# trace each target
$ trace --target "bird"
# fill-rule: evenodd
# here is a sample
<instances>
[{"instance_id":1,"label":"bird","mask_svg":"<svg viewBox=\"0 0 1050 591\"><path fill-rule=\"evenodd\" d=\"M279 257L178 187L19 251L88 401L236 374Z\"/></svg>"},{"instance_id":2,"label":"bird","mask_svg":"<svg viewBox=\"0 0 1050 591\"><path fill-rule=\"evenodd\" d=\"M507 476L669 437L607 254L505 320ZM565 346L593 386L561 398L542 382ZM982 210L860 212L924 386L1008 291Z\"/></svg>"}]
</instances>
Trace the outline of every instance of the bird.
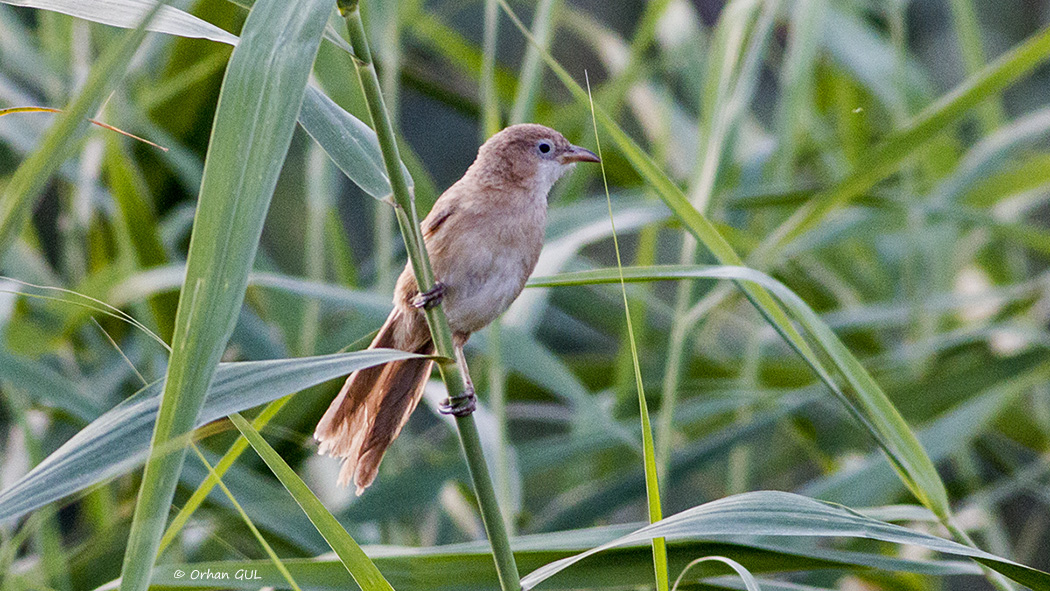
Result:
<instances>
[{"instance_id":1,"label":"bird","mask_svg":"<svg viewBox=\"0 0 1050 591\"><path fill-rule=\"evenodd\" d=\"M436 282L421 291L409 260L395 285L392 311L369 346L431 355L435 352L424 311L441 303L452 332L456 361L464 380L464 397L441 407L442 412L461 416L474 410L476 398L462 349L470 336L500 316L521 293L540 256L545 231L548 194L555 182L579 162L600 162L596 153L570 143L561 133L539 124L518 124L507 127L487 140L464 175L441 195L421 224L422 235ZM314 430L320 453L342 459L338 482L342 487L354 482L359 497L375 480L382 457L400 432L420 400L433 365L432 358L410 358L352 372Z\"/></svg>"}]
</instances>

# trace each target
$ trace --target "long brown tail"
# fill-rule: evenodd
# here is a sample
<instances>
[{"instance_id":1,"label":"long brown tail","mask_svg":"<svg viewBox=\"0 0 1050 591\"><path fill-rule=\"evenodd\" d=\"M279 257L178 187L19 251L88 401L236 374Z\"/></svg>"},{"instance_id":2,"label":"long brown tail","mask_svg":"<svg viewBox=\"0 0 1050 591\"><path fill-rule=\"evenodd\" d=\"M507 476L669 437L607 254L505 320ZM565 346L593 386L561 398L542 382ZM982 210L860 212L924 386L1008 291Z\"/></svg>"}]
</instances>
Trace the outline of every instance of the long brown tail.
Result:
<instances>
[{"instance_id":1,"label":"long brown tail","mask_svg":"<svg viewBox=\"0 0 1050 591\"><path fill-rule=\"evenodd\" d=\"M338 481L342 487L354 480L358 496L373 482L385 451L398 435L420 400L433 363L430 359L410 359L361 370L351 374L315 429L314 438L320 443L319 453L341 458L343 462ZM369 348L392 348L431 355L433 347L427 327L420 314L395 307Z\"/></svg>"}]
</instances>

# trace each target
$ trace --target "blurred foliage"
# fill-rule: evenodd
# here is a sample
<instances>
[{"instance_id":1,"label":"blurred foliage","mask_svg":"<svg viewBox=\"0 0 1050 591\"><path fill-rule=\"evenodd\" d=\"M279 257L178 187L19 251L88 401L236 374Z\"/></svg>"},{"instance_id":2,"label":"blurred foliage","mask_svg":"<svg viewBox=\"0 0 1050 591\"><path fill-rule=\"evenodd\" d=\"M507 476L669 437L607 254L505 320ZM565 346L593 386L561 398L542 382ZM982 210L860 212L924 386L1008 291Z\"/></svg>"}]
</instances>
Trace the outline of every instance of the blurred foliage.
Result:
<instances>
[{"instance_id":1,"label":"blurred foliage","mask_svg":"<svg viewBox=\"0 0 1050 591\"><path fill-rule=\"evenodd\" d=\"M652 0L648 2L552 1L509 3L579 85L587 74L598 106L750 266L796 293L872 375L938 468L959 526L986 551L1043 570L1050 570L1050 274L1050 117L1046 2L802 0ZM53 167L0 263L0 489L8 490L40 462L113 407L136 408L167 371L169 343L229 44L151 32L90 116L166 147L165 151L83 123L43 165ZM456 435L431 404L421 406L387 456L376 484L360 499L335 486L337 463L315 455L310 432L342 381L292 359L360 349L385 316L392 284L406 257L376 166L366 128L342 155L318 131L369 120L351 57L337 41L343 26L333 13L300 117L272 196L244 302L222 361L284 360L282 383L254 380L222 414L271 403L256 426L398 588L493 589L495 583ZM917 503L866 430L830 394L810 366L728 280L699 279L626 285L656 441L664 515L744 491L784 490L857 508L875 507L873 516L951 538ZM503 509L517 538L521 574L628 533L647 518L635 377L618 285L529 288L495 327L474 335L467 350L482 404L479 420ZM556 77L494 1L388 0L363 4L383 91L393 112L421 214L468 167L485 135L485 114L549 124L578 144L594 147L591 113ZM143 432L112 430L107 469L89 464L52 491L63 499L0 521L0 589L92 589L118 578L141 478ZM762 589L984 589L991 584L974 565L877 541L709 537L668 547L672 580L694 558L720 554L757 574ZM33 105L70 110L93 79L89 72L126 32L66 15L0 3L0 108ZM718 264L663 201L664 192L605 126L599 130L625 266ZM222 481L303 589L344 588L352 584L336 560L307 561L331 549L263 462L250 451L229 462ZM615 266L600 170L580 166L551 195L547 242L536 276ZM269 586L285 584L228 496L215 488L167 543L158 574L185 563L258 564ZM591 557L549 581L550 588L644 588L652 583L652 561L644 544ZM7 201L21 185L20 171L62 114L20 113L0 117L0 190ZM234 34L249 12L245 2L203 0L171 4ZM196 443L214 466L238 438L229 421L201 426ZM682 588L742 588L725 567L706 563L690 570ZM191 453L183 470L171 514L187 504L209 470ZM247 366L220 365L220 377Z\"/></svg>"}]
</instances>

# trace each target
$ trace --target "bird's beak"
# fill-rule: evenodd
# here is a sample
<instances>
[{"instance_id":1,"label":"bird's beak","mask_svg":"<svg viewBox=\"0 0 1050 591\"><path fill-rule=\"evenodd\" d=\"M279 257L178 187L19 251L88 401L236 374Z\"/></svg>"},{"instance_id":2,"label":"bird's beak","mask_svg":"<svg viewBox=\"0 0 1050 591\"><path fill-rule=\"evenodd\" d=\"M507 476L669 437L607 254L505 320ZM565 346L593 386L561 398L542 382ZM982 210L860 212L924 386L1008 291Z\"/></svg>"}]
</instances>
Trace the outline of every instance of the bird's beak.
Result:
<instances>
[{"instance_id":1,"label":"bird's beak","mask_svg":"<svg viewBox=\"0 0 1050 591\"><path fill-rule=\"evenodd\" d=\"M582 147L571 145L569 149L560 156L559 159L562 164L568 164L578 162L600 162L600 158L594 153Z\"/></svg>"}]
</instances>

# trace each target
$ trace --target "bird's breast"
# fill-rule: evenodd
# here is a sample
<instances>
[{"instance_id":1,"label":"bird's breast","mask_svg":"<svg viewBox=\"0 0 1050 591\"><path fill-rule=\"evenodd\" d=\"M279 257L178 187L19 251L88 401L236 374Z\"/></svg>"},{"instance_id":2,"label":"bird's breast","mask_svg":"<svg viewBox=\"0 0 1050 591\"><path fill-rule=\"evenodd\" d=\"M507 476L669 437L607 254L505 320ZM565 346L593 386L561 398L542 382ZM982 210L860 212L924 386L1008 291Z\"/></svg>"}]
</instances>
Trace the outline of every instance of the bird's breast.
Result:
<instances>
[{"instance_id":1,"label":"bird's breast","mask_svg":"<svg viewBox=\"0 0 1050 591\"><path fill-rule=\"evenodd\" d=\"M537 261L542 247L546 219L544 202L539 207L491 208L477 208L460 217L457 224L441 237L445 242L440 249L433 249L435 274L446 286L444 306L450 327L454 332L471 333L481 329L505 311L521 292Z\"/></svg>"}]
</instances>

